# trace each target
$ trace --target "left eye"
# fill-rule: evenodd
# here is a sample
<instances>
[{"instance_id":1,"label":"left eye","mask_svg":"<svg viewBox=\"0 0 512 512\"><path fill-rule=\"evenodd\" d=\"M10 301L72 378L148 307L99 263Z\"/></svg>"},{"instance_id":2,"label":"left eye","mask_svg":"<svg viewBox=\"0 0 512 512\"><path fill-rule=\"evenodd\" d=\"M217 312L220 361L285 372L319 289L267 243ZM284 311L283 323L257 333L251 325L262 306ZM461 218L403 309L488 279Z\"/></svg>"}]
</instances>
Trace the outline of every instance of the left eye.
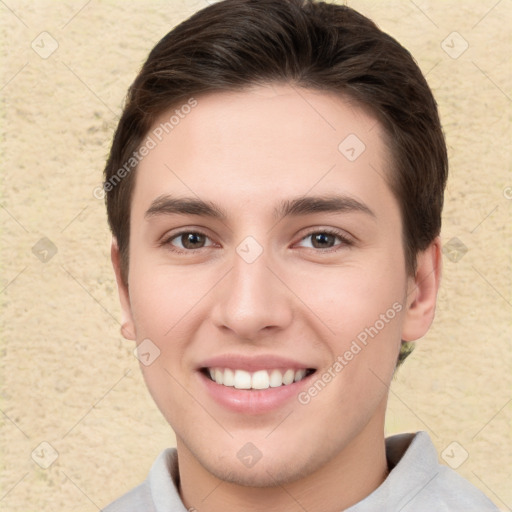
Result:
<instances>
[{"instance_id":1,"label":"left eye","mask_svg":"<svg viewBox=\"0 0 512 512\"><path fill-rule=\"evenodd\" d=\"M306 240L311 239L312 242L310 247L317 249L328 249L334 247L336 239L340 240L342 244L348 245L349 241L339 233L335 232L327 231L318 231L310 233L304 237L301 241L302 242Z\"/></svg>"}]
</instances>

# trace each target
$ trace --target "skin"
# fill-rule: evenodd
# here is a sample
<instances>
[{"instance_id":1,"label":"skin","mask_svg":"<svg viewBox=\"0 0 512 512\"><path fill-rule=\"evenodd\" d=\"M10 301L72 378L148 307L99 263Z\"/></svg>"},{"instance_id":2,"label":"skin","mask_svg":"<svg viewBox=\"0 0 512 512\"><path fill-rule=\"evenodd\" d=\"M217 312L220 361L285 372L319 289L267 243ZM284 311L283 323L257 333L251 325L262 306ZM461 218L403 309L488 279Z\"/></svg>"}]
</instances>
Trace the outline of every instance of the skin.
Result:
<instances>
[{"instance_id":1,"label":"skin","mask_svg":"<svg viewBox=\"0 0 512 512\"><path fill-rule=\"evenodd\" d=\"M115 239L111 250L123 313L122 335L139 343L148 337L161 352L151 365L140 365L149 391L176 434L180 469L180 493L185 505L201 511L337 511L353 505L375 490L387 476L384 439L384 422L388 391L402 339L414 341L426 333L433 319L441 267L439 238L419 255L416 276L406 275L399 206L387 183L391 162L382 127L369 112L336 95L282 85L257 86L244 92L217 93L198 97L198 105L139 163L132 203L128 284L121 280L119 253ZM195 367L207 357L233 353L247 355L272 354L308 362L321 376L364 330L396 303L403 308L306 406L294 398L281 407L263 414L238 414L219 405L205 391ZM281 200L335 193L355 199L373 211L317 212L275 220L271 212ZM189 214L145 214L155 199L165 194L193 197L219 204L226 213L224 220ZM337 148L349 134L355 134L367 147L352 163ZM253 236L264 252L249 265L235 249L248 236ZM246 468L235 455L249 441L263 454L254 467ZM333 236L319 246L312 235L328 228L339 230L349 243ZM181 231L205 233L191 248L184 248L182 237L171 237ZM167 112L154 125L170 118Z\"/></svg>"}]
</instances>

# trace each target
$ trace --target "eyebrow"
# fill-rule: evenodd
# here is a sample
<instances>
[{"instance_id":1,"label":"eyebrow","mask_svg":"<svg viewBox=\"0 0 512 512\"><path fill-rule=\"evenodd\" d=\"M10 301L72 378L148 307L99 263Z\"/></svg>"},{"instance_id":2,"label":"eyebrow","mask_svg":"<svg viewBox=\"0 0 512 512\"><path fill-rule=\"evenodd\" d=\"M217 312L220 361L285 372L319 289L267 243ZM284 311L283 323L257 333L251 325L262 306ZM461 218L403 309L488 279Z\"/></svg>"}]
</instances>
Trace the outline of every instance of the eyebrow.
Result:
<instances>
[{"instance_id":1,"label":"eyebrow","mask_svg":"<svg viewBox=\"0 0 512 512\"><path fill-rule=\"evenodd\" d=\"M352 197L340 195L325 195L321 196L305 196L282 201L273 211L274 221L290 216L296 216L320 213L339 213L360 212L375 218L375 214L367 205ZM170 195L161 195L154 200L145 214L145 218L150 218L155 216L176 214L187 215L195 215L217 219L224 221L228 218L226 211L218 204L192 197L174 197Z\"/></svg>"}]
</instances>

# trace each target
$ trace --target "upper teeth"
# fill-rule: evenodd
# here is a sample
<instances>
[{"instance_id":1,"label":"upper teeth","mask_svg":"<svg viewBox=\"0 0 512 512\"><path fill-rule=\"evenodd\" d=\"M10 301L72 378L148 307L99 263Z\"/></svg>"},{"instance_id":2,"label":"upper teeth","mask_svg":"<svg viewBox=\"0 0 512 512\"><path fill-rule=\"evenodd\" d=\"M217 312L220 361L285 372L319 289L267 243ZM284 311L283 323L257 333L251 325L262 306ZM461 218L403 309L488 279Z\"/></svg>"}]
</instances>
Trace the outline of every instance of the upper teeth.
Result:
<instances>
[{"instance_id":1,"label":"upper teeth","mask_svg":"<svg viewBox=\"0 0 512 512\"><path fill-rule=\"evenodd\" d=\"M278 387L282 385L287 385L302 380L306 374L306 369L295 370L291 369L287 369L284 373L277 369L271 370L260 370L252 373L247 371L237 369L235 370L227 368L209 368L208 370L211 378L218 384L239 389L255 389L262 390L271 387Z\"/></svg>"}]
</instances>

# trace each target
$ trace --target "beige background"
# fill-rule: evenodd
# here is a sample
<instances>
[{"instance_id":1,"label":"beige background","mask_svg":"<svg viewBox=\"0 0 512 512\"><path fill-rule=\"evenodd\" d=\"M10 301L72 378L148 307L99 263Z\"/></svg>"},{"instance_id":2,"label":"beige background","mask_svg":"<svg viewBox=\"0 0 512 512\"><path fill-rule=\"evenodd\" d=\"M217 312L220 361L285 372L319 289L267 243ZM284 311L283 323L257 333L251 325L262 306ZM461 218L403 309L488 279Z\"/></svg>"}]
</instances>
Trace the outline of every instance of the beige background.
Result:
<instances>
[{"instance_id":1,"label":"beige background","mask_svg":"<svg viewBox=\"0 0 512 512\"><path fill-rule=\"evenodd\" d=\"M1 458L0 509L14 511L95 511L141 481L158 453L175 439L147 393L130 343L119 335L119 308L109 260L109 239L103 202L93 197L93 189L101 183L101 173L123 96L151 47L178 22L207 4L205 0L158 1L12 1L0 2L2 119L1 154L3 183L0 200L1 260L0 302L2 311ZM390 2L350 1L400 41L416 57L437 97L449 147L451 168L444 215L443 238L445 243L456 237L468 251L452 250L446 259L436 323L400 371L391 390L386 432L428 430L441 456L453 463L468 457L457 470L488 495L503 510L512 510L511 469L512 465L511 338L512 292L511 238L512 178L510 172L511 111L510 34L512 2L489 0L465 2L406 0ZM48 242L38 242L46 236L58 250L53 257ZM59 455L46 470L39 466L52 462L52 449ZM59 48L49 56L45 54L57 43Z\"/></svg>"}]
</instances>

